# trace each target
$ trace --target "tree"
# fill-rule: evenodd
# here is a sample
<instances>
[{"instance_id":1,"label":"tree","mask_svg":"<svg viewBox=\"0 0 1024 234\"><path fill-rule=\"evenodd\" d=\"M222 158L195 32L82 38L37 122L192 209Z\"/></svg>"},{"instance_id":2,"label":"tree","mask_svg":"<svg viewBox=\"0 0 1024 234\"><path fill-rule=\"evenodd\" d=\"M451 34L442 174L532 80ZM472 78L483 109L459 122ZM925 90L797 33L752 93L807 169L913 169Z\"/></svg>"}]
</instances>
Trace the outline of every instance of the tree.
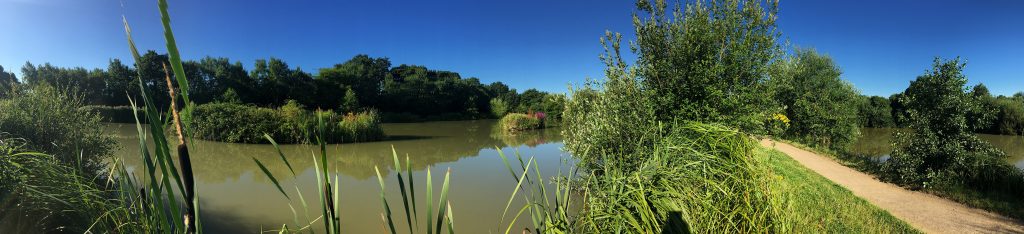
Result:
<instances>
[{"instance_id":1,"label":"tree","mask_svg":"<svg viewBox=\"0 0 1024 234\"><path fill-rule=\"evenodd\" d=\"M391 64L388 58L373 58L364 54L360 54L341 64L337 64L330 68L324 68L320 69L317 79L327 81L326 83L334 88L333 92L320 93L321 98L328 100L340 100L343 93L338 92L342 87L346 87L360 94L358 102L367 105L375 105L378 101L384 80L387 78ZM326 104L334 104L332 103L323 103Z\"/></svg>"},{"instance_id":2,"label":"tree","mask_svg":"<svg viewBox=\"0 0 1024 234\"><path fill-rule=\"evenodd\" d=\"M642 0L637 3L640 13L633 15L637 39L633 47L638 57L636 64L643 87L650 92L659 107L656 118L663 121L682 119L701 121L721 122L750 131L761 131L764 121L774 112L770 94L766 87L769 66L782 53L776 42L779 35L776 28L777 1L762 2L755 0L745 0L697 1L684 7L674 7L671 12L666 12L667 5L665 0Z\"/></svg>"},{"instance_id":3,"label":"tree","mask_svg":"<svg viewBox=\"0 0 1024 234\"><path fill-rule=\"evenodd\" d=\"M509 106L507 102L502 99L498 97L494 98L492 98L489 102L492 115L496 118L500 118L504 116L508 111Z\"/></svg>"},{"instance_id":4,"label":"tree","mask_svg":"<svg viewBox=\"0 0 1024 234\"><path fill-rule=\"evenodd\" d=\"M781 68L771 81L776 90L775 99L786 107L786 115L791 121L787 131L788 135L808 144L824 147L840 151L845 150L854 143L859 135L858 110L860 96L851 84L841 79L841 70L829 56L818 54L814 49L797 49L795 55L791 58L778 64Z\"/></svg>"},{"instance_id":5,"label":"tree","mask_svg":"<svg viewBox=\"0 0 1024 234\"><path fill-rule=\"evenodd\" d=\"M933 182L954 183L966 184L975 188L993 186L991 173L1001 174L1008 170L1018 170L1004 162L1005 153L995 148L975 135L968 123L968 116L979 107L976 101L966 90L967 79L962 72L966 65L959 58L945 61L936 58L932 69L917 77L904 92L904 99L913 132L899 132L894 139L892 157L883 164L883 178L898 183L926 187Z\"/></svg>"},{"instance_id":6,"label":"tree","mask_svg":"<svg viewBox=\"0 0 1024 234\"><path fill-rule=\"evenodd\" d=\"M880 96L872 96L868 97L864 96L860 103L859 116L860 114L860 122L861 126L875 128L892 127L894 126L893 121L891 105L890 100Z\"/></svg>"},{"instance_id":7,"label":"tree","mask_svg":"<svg viewBox=\"0 0 1024 234\"><path fill-rule=\"evenodd\" d=\"M359 100L352 88L347 88L342 103L341 110L344 112L349 113L357 111L360 107Z\"/></svg>"},{"instance_id":8,"label":"tree","mask_svg":"<svg viewBox=\"0 0 1024 234\"><path fill-rule=\"evenodd\" d=\"M11 72L6 72L2 66L0 66L0 98L4 98L8 96L9 93L13 92L13 89L19 84L18 80L15 75Z\"/></svg>"}]
</instances>

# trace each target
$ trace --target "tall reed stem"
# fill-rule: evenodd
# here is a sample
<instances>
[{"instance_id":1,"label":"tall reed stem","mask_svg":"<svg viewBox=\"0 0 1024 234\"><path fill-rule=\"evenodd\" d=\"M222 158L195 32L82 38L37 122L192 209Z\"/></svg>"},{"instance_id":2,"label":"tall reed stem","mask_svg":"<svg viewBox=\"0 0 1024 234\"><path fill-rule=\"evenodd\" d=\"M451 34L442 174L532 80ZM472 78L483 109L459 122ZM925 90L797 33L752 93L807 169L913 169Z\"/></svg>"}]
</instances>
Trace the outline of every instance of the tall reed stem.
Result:
<instances>
[{"instance_id":1,"label":"tall reed stem","mask_svg":"<svg viewBox=\"0 0 1024 234\"><path fill-rule=\"evenodd\" d=\"M163 68L165 72L165 77L169 94L171 99L170 105L173 119L176 130L178 142L177 150L179 158L179 161L182 172L182 178L184 185L184 195L186 210L184 217L184 221L186 233L195 233L195 211L193 206L194 190L194 179L188 149L184 139L183 129L179 113L176 106L176 96L166 63L163 63Z\"/></svg>"}]
</instances>

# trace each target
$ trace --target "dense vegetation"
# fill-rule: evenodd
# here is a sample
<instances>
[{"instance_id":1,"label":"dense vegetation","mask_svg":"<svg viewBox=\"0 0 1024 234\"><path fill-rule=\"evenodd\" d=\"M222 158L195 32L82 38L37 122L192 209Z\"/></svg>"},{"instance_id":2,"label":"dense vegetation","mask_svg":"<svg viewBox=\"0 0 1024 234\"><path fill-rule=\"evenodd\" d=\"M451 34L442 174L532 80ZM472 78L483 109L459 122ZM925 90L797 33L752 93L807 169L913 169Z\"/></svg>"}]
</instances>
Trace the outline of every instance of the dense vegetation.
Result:
<instances>
[{"instance_id":1,"label":"dense vegetation","mask_svg":"<svg viewBox=\"0 0 1024 234\"><path fill-rule=\"evenodd\" d=\"M965 64L958 59L943 61L936 59L933 68L913 81L904 93L903 98L910 120L909 127L912 131L897 133L893 143L895 147L889 160L883 163L880 172L883 179L907 186L924 188L940 192L951 192L962 190L979 192L995 199L1024 196L1024 171L1005 162L1006 154L979 138L971 131L979 127L971 123L978 118L972 115L982 108L977 99L966 88L967 79L962 72ZM1013 206L1018 207L1017 211L1010 214L1020 217L1019 208L1023 206L1018 199Z\"/></svg>"},{"instance_id":2,"label":"dense vegetation","mask_svg":"<svg viewBox=\"0 0 1024 234\"><path fill-rule=\"evenodd\" d=\"M769 119L773 109L767 83L769 63L779 57L775 27L776 4L763 5L760 1L700 1L670 8L665 1L640 1L636 4L640 11L634 19L637 40L632 47L640 59L635 66L628 66L620 55L620 35L609 33L603 40L607 52L601 57L606 65L606 78L602 81L592 81L572 91L563 116L565 148L580 160L580 166L585 172L586 200L581 210L584 229L593 232L620 230L642 233L706 232L785 232L793 227L769 169L754 157L755 144L747 134L736 129L752 132L764 132L764 123Z\"/></svg>"},{"instance_id":3,"label":"dense vegetation","mask_svg":"<svg viewBox=\"0 0 1024 234\"><path fill-rule=\"evenodd\" d=\"M519 92L500 82L484 84L474 77L464 78L457 72L432 70L424 66L410 65L393 66L388 58L375 58L364 55L357 55L349 60L331 67L319 69L317 74L311 74L299 68L291 68L286 62L275 58L257 60L251 70L246 70L240 62L233 62L226 58L207 57L196 61L182 61L183 74L189 81L190 100L196 104L219 102L241 103L272 108L281 106L292 100L311 109L329 109L341 113L355 112L372 109L378 110L387 121L455 120L460 119L499 118L507 112L543 111L549 113L560 113L565 96L531 89ZM139 81L149 92L167 92L163 64L169 63L168 56L149 51L140 56L134 67L113 58L106 69L64 68L47 64L37 65L27 62L21 69L23 82L29 85L47 84L61 88L77 90L84 96L83 102L88 105L117 106L129 106L127 96L140 101ZM17 82L11 73L0 72L0 91ZM159 109L169 107L169 97L157 95L152 97ZM136 79L134 74L141 74L141 79Z\"/></svg>"},{"instance_id":4,"label":"dense vegetation","mask_svg":"<svg viewBox=\"0 0 1024 234\"><path fill-rule=\"evenodd\" d=\"M499 121L500 128L505 132L512 133L529 130L539 129L545 127L546 116L544 112L526 113L509 113L502 117Z\"/></svg>"},{"instance_id":5,"label":"dense vegetation","mask_svg":"<svg viewBox=\"0 0 1024 234\"><path fill-rule=\"evenodd\" d=\"M0 200L4 201L0 206L0 230L20 230L17 232L82 232L95 221L99 227L108 224L108 219L99 220L100 215L108 208L99 185L106 177L104 172L109 155L115 147L113 140L102 131L100 119L97 115L80 109L81 96L46 86L40 86L30 90L15 90L6 98L0 98Z\"/></svg>"},{"instance_id":6,"label":"dense vegetation","mask_svg":"<svg viewBox=\"0 0 1024 234\"><path fill-rule=\"evenodd\" d=\"M276 109L229 103L214 103L197 105L193 111L194 119L193 133L196 138L237 143L268 143L263 134L271 136L280 143L301 143L307 141L314 141L318 138L310 130L317 126L319 118L326 122L325 142L332 143L377 141L385 138L379 115L374 111L368 111L356 113L338 114L331 111L317 112L318 117L293 100L281 107Z\"/></svg>"},{"instance_id":7,"label":"dense vegetation","mask_svg":"<svg viewBox=\"0 0 1024 234\"><path fill-rule=\"evenodd\" d=\"M839 68L830 57L818 54L815 50L797 49L793 57L775 64L775 71L770 83L775 94L774 99L785 108L785 114L790 123L783 136L789 138L812 145L837 150L846 150L859 138L859 126L857 120L859 94L850 83L840 79L841 72Z\"/></svg>"},{"instance_id":8,"label":"dense vegetation","mask_svg":"<svg viewBox=\"0 0 1024 234\"><path fill-rule=\"evenodd\" d=\"M984 84L979 84L972 87L968 92L973 106L967 114L967 124L971 131L978 133L1008 135L1024 135L1024 92L1008 96L1001 95L993 96ZM867 127L893 127L906 128L911 126L913 121L909 115L909 110L907 106L908 101L905 93L897 93L888 98L877 96L862 96L862 101L859 118L862 126Z\"/></svg>"}]
</instances>

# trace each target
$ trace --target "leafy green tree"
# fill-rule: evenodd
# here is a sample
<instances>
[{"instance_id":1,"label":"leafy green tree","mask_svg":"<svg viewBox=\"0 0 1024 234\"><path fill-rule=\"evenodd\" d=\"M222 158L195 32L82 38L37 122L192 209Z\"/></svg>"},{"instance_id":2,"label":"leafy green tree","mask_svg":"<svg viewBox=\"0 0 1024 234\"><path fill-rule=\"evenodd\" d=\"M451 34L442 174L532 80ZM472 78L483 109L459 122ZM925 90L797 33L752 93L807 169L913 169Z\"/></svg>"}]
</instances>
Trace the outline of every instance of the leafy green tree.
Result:
<instances>
[{"instance_id":1,"label":"leafy green tree","mask_svg":"<svg viewBox=\"0 0 1024 234\"><path fill-rule=\"evenodd\" d=\"M7 97L9 93L13 92L14 87L19 84L18 80L14 74L15 73L5 71L1 65L0 67L0 98Z\"/></svg>"},{"instance_id":2,"label":"leafy green tree","mask_svg":"<svg viewBox=\"0 0 1024 234\"><path fill-rule=\"evenodd\" d=\"M777 1L735 0L697 1L684 7L678 6L667 12L668 5L665 0L642 0L637 3L640 12L634 15L634 25L637 39L633 48L638 57L636 64L639 79L645 89L650 91L659 108L656 116L658 120L669 121L676 119L721 122L750 131L760 131L774 108L771 99L772 95L766 88L769 64L776 60L781 53L777 40L779 36L776 25Z\"/></svg>"},{"instance_id":3,"label":"leafy green tree","mask_svg":"<svg viewBox=\"0 0 1024 234\"><path fill-rule=\"evenodd\" d=\"M497 98L493 98L489 101L491 113L493 117L498 118L504 117L507 112L508 114L509 107L508 103L499 97L495 97Z\"/></svg>"},{"instance_id":4,"label":"leafy green tree","mask_svg":"<svg viewBox=\"0 0 1024 234\"><path fill-rule=\"evenodd\" d=\"M892 157L883 164L883 178L901 184L927 187L939 184L956 184L976 188L989 189L1004 185L997 182L1003 178L994 174L1011 175L1013 171L1019 170L1004 162L1005 153L995 148L975 135L968 123L968 114L980 107L966 88L967 79L962 72L965 65L959 58L945 61L936 58L932 69L911 82L903 96L911 122L912 132L900 132L894 139ZM1010 187L1021 188L1017 185Z\"/></svg>"},{"instance_id":5,"label":"leafy green tree","mask_svg":"<svg viewBox=\"0 0 1024 234\"><path fill-rule=\"evenodd\" d=\"M858 110L860 96L851 84L841 79L841 70L829 56L818 54L814 49L797 49L793 57L778 64L780 72L772 77L771 82L776 92L775 99L786 107L786 116L792 121L786 131L787 135L805 143L841 151L848 149L859 135Z\"/></svg>"},{"instance_id":6,"label":"leafy green tree","mask_svg":"<svg viewBox=\"0 0 1024 234\"><path fill-rule=\"evenodd\" d=\"M217 100L219 102L231 103L236 104L240 104L243 102L242 101L238 93L232 88L228 88Z\"/></svg>"},{"instance_id":7,"label":"leafy green tree","mask_svg":"<svg viewBox=\"0 0 1024 234\"><path fill-rule=\"evenodd\" d=\"M343 99L341 108L344 113L349 113L357 111L360 107L359 100L354 90L350 88L347 88Z\"/></svg>"},{"instance_id":8,"label":"leafy green tree","mask_svg":"<svg viewBox=\"0 0 1024 234\"><path fill-rule=\"evenodd\" d=\"M364 54L360 54L341 64L337 64L330 68L324 68L320 69L317 79L327 81L325 85L331 86L323 93L319 94L323 100L341 100L345 87L350 89L359 94L359 98L358 102L367 105L375 105L379 97L383 82L387 77L391 64L388 58L372 58ZM338 105L334 103L321 103L326 105L332 104Z\"/></svg>"},{"instance_id":9,"label":"leafy green tree","mask_svg":"<svg viewBox=\"0 0 1024 234\"><path fill-rule=\"evenodd\" d=\"M864 127L879 128L890 127L894 126L893 122L891 104L887 98L879 96L871 96L869 97L863 96L859 106L860 125Z\"/></svg>"}]
</instances>

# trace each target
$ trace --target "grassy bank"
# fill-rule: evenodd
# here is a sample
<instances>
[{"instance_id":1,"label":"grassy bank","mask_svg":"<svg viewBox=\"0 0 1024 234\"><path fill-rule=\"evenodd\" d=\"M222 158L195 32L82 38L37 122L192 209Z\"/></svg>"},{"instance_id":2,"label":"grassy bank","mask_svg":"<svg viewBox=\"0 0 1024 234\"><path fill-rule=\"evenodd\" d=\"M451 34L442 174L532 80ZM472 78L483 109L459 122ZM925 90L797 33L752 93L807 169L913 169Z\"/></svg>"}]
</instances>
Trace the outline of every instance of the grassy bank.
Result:
<instances>
[{"instance_id":1,"label":"grassy bank","mask_svg":"<svg viewBox=\"0 0 1024 234\"><path fill-rule=\"evenodd\" d=\"M769 164L773 173L779 177L776 181L784 194L789 197L791 214L794 224L792 233L919 233L908 224L894 217L887 212L854 195L848 190L809 170L779 151L763 148L756 150L760 160Z\"/></svg>"},{"instance_id":2,"label":"grassy bank","mask_svg":"<svg viewBox=\"0 0 1024 234\"><path fill-rule=\"evenodd\" d=\"M374 111L368 111L357 113L337 114L331 111L325 111L315 114L294 101L278 108L270 108L228 103L217 103L197 105L193 113L194 120L193 130L196 138L201 139L237 143L269 143L262 135L268 134L280 143L299 143L316 141L316 136L310 130L317 125L317 114L325 121L325 126L324 142L331 143L362 142L382 140L385 136L381 124L380 116Z\"/></svg>"}]
</instances>

